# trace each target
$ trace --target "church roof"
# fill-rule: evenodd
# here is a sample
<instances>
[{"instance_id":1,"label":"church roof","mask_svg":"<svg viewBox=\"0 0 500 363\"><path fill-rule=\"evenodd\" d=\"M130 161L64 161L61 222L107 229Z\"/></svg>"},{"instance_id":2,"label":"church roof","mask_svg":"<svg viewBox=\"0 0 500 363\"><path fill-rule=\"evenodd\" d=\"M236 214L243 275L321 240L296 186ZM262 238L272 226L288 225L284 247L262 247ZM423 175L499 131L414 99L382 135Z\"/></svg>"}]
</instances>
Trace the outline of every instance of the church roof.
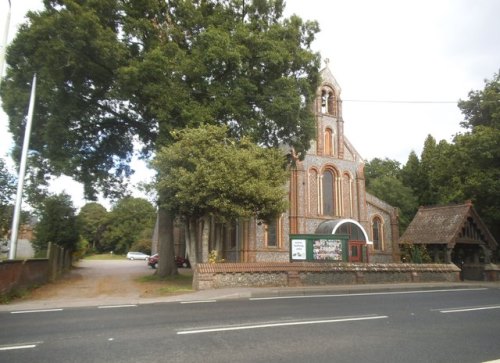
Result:
<instances>
[{"instance_id":1,"label":"church roof","mask_svg":"<svg viewBox=\"0 0 500 363\"><path fill-rule=\"evenodd\" d=\"M444 206L420 207L416 215L400 239L401 243L426 244L446 244L452 248L457 242L484 243L488 245L492 249L496 247L497 243L473 207L471 201L464 204ZM468 233L463 232L468 228L473 228L475 232L470 234L472 236L476 236L474 240Z\"/></svg>"},{"instance_id":2,"label":"church roof","mask_svg":"<svg viewBox=\"0 0 500 363\"><path fill-rule=\"evenodd\" d=\"M325 61L326 65L321 71L320 69L320 76L323 84L324 83L331 84L338 94L342 93L341 92L341 88L340 86L333 75L329 67L329 61Z\"/></svg>"}]
</instances>

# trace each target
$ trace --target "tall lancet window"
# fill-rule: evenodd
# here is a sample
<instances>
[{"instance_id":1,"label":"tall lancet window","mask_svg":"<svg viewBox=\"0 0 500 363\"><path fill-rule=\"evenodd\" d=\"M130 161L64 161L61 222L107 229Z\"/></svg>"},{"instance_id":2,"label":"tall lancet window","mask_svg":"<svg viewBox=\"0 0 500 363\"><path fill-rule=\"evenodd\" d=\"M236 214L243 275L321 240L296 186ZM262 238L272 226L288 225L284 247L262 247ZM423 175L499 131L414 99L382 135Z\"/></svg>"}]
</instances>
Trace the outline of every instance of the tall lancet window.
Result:
<instances>
[{"instance_id":1,"label":"tall lancet window","mask_svg":"<svg viewBox=\"0 0 500 363\"><path fill-rule=\"evenodd\" d=\"M373 248L376 250L381 250L383 245L383 225L381 220L379 217L375 217L372 221L372 230Z\"/></svg>"},{"instance_id":2,"label":"tall lancet window","mask_svg":"<svg viewBox=\"0 0 500 363\"><path fill-rule=\"evenodd\" d=\"M323 194L322 199L323 203L322 204L323 208L322 209L323 215L333 216L335 211L334 206L335 203L334 182L335 181L334 174L331 170L326 170L323 175L323 189L322 187Z\"/></svg>"},{"instance_id":3,"label":"tall lancet window","mask_svg":"<svg viewBox=\"0 0 500 363\"><path fill-rule=\"evenodd\" d=\"M333 133L331 129L329 128L328 127L325 131L324 150L324 154L330 156L334 155L333 154Z\"/></svg>"}]
</instances>

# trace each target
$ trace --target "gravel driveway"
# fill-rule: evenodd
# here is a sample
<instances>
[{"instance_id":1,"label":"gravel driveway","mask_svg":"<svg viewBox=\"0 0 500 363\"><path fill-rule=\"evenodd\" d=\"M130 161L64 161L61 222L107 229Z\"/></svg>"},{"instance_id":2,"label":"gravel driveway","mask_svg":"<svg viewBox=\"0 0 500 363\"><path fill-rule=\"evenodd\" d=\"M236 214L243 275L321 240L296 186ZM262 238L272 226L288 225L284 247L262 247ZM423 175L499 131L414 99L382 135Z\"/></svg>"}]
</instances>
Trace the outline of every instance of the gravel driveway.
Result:
<instances>
[{"instance_id":1,"label":"gravel driveway","mask_svg":"<svg viewBox=\"0 0 500 363\"><path fill-rule=\"evenodd\" d=\"M44 307L109 305L114 304L135 304L141 299L154 298L158 286L158 282L136 282L137 278L153 274L154 270L148 267L144 260L83 260L78 262L70 272L56 282L45 285L33 290L27 297L10 303L22 308L23 305L29 306L36 305L40 308Z\"/></svg>"}]
</instances>

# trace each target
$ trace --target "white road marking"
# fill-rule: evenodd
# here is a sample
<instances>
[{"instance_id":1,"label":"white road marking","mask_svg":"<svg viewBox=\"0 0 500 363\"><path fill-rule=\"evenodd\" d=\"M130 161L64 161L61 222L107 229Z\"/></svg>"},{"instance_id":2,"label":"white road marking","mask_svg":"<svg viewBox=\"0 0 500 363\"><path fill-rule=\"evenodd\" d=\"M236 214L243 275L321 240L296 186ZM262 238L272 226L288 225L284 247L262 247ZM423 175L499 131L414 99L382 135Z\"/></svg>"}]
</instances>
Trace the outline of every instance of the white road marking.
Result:
<instances>
[{"instance_id":1,"label":"white road marking","mask_svg":"<svg viewBox=\"0 0 500 363\"><path fill-rule=\"evenodd\" d=\"M217 332L233 331L242 330L257 329L277 327L293 326L306 325L321 324L343 322L359 321L379 319L385 319L389 316L364 316L362 317L355 317L341 318L321 320L301 321L288 322L276 323L269 323L252 325L236 326L232 326L213 328L200 329L196 330L192 330L178 331L176 335L182 335L195 334Z\"/></svg>"},{"instance_id":2,"label":"white road marking","mask_svg":"<svg viewBox=\"0 0 500 363\"><path fill-rule=\"evenodd\" d=\"M486 361L481 363L500 363L500 359L495 359L497 360Z\"/></svg>"},{"instance_id":3,"label":"white road marking","mask_svg":"<svg viewBox=\"0 0 500 363\"><path fill-rule=\"evenodd\" d=\"M442 313L454 313L461 312L478 311L483 310L500 309L500 305L494 305L496 306L492 306L472 307L455 308L447 309L440 309L438 310Z\"/></svg>"},{"instance_id":4,"label":"white road marking","mask_svg":"<svg viewBox=\"0 0 500 363\"><path fill-rule=\"evenodd\" d=\"M31 349L36 347L43 342L39 341L41 342L26 343L20 344L15 344L8 346L0 346L0 351L16 350L25 349Z\"/></svg>"},{"instance_id":5,"label":"white road marking","mask_svg":"<svg viewBox=\"0 0 500 363\"><path fill-rule=\"evenodd\" d=\"M63 311L63 309L40 309L38 310L30 310L16 311L12 311L11 314L22 314L33 313L48 312L52 312Z\"/></svg>"},{"instance_id":6,"label":"white road marking","mask_svg":"<svg viewBox=\"0 0 500 363\"><path fill-rule=\"evenodd\" d=\"M112 305L98 306L98 309L106 309L123 308L132 307L136 307L139 305L133 304L125 304L121 305Z\"/></svg>"},{"instance_id":7,"label":"white road marking","mask_svg":"<svg viewBox=\"0 0 500 363\"><path fill-rule=\"evenodd\" d=\"M213 303L217 301L215 300L195 300L191 301L181 301L180 304L189 304L206 303Z\"/></svg>"},{"instance_id":8,"label":"white road marking","mask_svg":"<svg viewBox=\"0 0 500 363\"><path fill-rule=\"evenodd\" d=\"M385 292L378 292L356 293L333 294L315 295L302 295L282 296L253 298L249 298L250 301L267 300L292 299L319 298L344 297L363 296L386 295L418 294L427 293L450 292L477 291L486 290L489 288L472 288L468 289L450 289L428 290L401 291Z\"/></svg>"}]
</instances>

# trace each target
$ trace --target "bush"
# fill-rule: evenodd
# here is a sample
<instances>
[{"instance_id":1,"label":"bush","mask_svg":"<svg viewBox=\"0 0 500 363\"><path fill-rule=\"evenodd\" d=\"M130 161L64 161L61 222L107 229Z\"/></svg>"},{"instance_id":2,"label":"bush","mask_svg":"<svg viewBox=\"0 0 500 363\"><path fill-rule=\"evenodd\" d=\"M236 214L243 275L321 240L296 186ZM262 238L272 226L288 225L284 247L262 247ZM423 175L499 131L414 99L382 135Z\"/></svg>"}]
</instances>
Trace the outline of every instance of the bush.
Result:
<instances>
[{"instance_id":1,"label":"bush","mask_svg":"<svg viewBox=\"0 0 500 363\"><path fill-rule=\"evenodd\" d=\"M402 262L419 264L424 263L431 263L432 261L425 245L418 245L409 243L405 243L400 245L401 260Z\"/></svg>"}]
</instances>

